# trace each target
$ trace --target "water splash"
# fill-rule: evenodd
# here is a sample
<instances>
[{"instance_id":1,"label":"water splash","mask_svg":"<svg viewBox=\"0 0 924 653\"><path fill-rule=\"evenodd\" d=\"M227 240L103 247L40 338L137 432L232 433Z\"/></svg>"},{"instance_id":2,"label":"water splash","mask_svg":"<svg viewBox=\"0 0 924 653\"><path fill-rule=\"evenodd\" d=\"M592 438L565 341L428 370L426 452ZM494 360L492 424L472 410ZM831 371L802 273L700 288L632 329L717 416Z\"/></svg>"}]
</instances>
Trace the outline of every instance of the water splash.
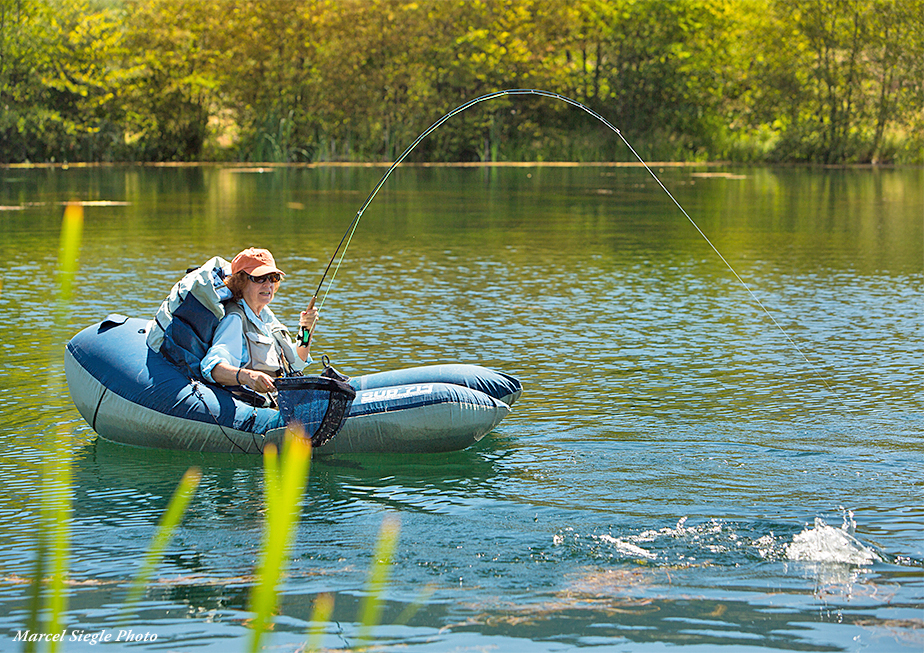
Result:
<instances>
[{"instance_id":1,"label":"water splash","mask_svg":"<svg viewBox=\"0 0 924 653\"><path fill-rule=\"evenodd\" d=\"M633 533L593 533L583 536L568 527L554 535L552 541L554 546L566 546L577 552L589 553L593 558L663 565L713 564L732 566L757 560L807 562L861 566L888 561L888 557L860 541L853 533L855 526L852 513L845 511L842 527L832 527L819 517L791 538L756 528L717 519L690 525L686 516L671 527L643 530Z\"/></svg>"},{"instance_id":2,"label":"water splash","mask_svg":"<svg viewBox=\"0 0 924 653\"><path fill-rule=\"evenodd\" d=\"M688 517L683 517L674 526L657 529L648 529L629 534L595 533L583 537L571 528L564 529L553 537L553 544L557 546L568 545L574 549L588 551L596 558L600 558L672 565L685 565L715 562L717 558L732 564L753 558L747 554L749 538L742 536L736 526L716 519L696 525L687 525Z\"/></svg>"},{"instance_id":3,"label":"water splash","mask_svg":"<svg viewBox=\"0 0 924 653\"><path fill-rule=\"evenodd\" d=\"M828 525L823 519L816 517L813 526L807 528L795 536L792 542L785 547L785 555L788 560L847 564L852 565L867 565L883 561L882 557L855 537L845 522L845 527L837 528Z\"/></svg>"},{"instance_id":4,"label":"water splash","mask_svg":"<svg viewBox=\"0 0 924 653\"><path fill-rule=\"evenodd\" d=\"M617 552L628 557L634 557L653 560L657 558L657 554L649 551L637 545L609 535L605 534L599 537L599 541L613 545Z\"/></svg>"}]
</instances>

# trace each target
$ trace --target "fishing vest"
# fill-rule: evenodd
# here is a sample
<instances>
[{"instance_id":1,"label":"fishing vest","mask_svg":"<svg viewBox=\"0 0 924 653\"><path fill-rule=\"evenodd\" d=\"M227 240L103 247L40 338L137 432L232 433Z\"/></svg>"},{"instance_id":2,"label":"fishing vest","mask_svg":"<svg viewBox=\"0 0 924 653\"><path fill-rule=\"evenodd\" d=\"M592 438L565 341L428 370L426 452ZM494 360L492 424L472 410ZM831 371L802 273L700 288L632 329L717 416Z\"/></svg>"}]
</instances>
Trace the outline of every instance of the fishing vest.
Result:
<instances>
[{"instance_id":1,"label":"fishing vest","mask_svg":"<svg viewBox=\"0 0 924 653\"><path fill-rule=\"evenodd\" d=\"M269 325L272 335L268 336L254 323L241 305L236 301L230 301L225 304L226 314L237 314L242 320L245 344L248 352L249 360L243 367L268 373L272 376L278 377L285 373L290 373L294 365L303 364L295 349L287 327L274 318Z\"/></svg>"}]
</instances>

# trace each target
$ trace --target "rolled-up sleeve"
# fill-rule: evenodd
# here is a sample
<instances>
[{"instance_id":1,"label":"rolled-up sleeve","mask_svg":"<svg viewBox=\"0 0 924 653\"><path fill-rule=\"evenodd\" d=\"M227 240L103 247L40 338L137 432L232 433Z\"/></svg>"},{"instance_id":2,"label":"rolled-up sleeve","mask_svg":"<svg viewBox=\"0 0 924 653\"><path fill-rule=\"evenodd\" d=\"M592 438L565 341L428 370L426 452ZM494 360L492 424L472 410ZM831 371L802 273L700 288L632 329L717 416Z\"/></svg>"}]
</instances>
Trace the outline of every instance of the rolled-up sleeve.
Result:
<instances>
[{"instance_id":1,"label":"rolled-up sleeve","mask_svg":"<svg viewBox=\"0 0 924 653\"><path fill-rule=\"evenodd\" d=\"M227 314L222 319L216 329L211 346L202 359L201 370L203 377L210 382L215 382L211 375L211 371L219 362L223 362L233 367L240 367L248 362L244 339L242 318L235 314Z\"/></svg>"}]
</instances>

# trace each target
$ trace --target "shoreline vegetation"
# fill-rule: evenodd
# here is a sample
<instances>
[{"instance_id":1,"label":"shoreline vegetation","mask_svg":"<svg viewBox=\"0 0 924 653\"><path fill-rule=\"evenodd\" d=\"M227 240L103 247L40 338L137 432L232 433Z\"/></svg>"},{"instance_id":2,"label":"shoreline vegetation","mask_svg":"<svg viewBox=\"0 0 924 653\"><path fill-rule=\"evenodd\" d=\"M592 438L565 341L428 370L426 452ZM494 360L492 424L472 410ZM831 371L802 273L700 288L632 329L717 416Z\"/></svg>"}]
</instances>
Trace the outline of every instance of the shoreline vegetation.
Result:
<instances>
[{"instance_id":1,"label":"shoreline vegetation","mask_svg":"<svg viewBox=\"0 0 924 653\"><path fill-rule=\"evenodd\" d=\"M765 164L923 164L924 153L924 0L417 0L0 0L0 164L74 164L83 162L230 164L389 165L426 127L465 102L504 89L541 89L577 101L613 123L646 161ZM626 163L634 158L611 132L574 107L548 97L502 97L472 107L440 126L407 158L408 165Z\"/></svg>"},{"instance_id":2,"label":"shoreline vegetation","mask_svg":"<svg viewBox=\"0 0 924 653\"><path fill-rule=\"evenodd\" d=\"M575 161L526 161L438 162L402 162L399 167L426 168L565 168L590 167L619 168L701 168L730 167L739 168L772 166L777 167L846 169L882 169L923 167L924 163L836 163L828 164L797 162L774 162L697 161ZM283 169L344 168L372 168L389 169L394 161L328 161L306 162L246 162L224 161L106 161L78 162L0 163L0 170L60 169L64 171L71 169L132 167L159 168L220 168L238 172L250 172L257 173Z\"/></svg>"}]
</instances>

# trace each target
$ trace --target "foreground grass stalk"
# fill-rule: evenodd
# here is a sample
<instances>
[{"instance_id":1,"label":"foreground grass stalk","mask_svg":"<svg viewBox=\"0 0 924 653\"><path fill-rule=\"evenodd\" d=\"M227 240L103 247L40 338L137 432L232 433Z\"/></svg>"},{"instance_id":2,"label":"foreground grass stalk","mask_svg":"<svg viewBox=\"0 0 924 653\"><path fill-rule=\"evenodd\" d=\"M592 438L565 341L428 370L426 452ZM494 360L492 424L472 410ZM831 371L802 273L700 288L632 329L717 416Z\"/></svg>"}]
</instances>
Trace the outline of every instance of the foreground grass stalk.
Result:
<instances>
[{"instance_id":1,"label":"foreground grass stalk","mask_svg":"<svg viewBox=\"0 0 924 653\"><path fill-rule=\"evenodd\" d=\"M250 610L254 615L249 650L253 653L259 650L263 634L270 626L278 604L278 585L288 563L289 552L294 540L301 502L309 472L311 451L310 442L302 435L291 430L287 432L281 462L274 447L270 444L264 451L265 504L265 520L263 541L257 572L257 581L251 593Z\"/></svg>"},{"instance_id":2,"label":"foreground grass stalk","mask_svg":"<svg viewBox=\"0 0 924 653\"><path fill-rule=\"evenodd\" d=\"M316 597L314 603L311 620L312 625L309 630L308 634L308 638L302 651L317 651L322 650L323 639L325 632L325 627L328 622L333 611L334 603L334 599L332 595L327 592Z\"/></svg>"},{"instance_id":3,"label":"foreground grass stalk","mask_svg":"<svg viewBox=\"0 0 924 653\"><path fill-rule=\"evenodd\" d=\"M42 466L41 499L38 549L36 559L35 574L30 588L29 616L26 627L31 633L60 633L63 627L67 603L65 582L68 566L70 541L71 483L72 472L70 455L64 451L69 441L69 432L59 428L56 439L51 442L55 448L45 459ZM48 614L48 623L41 625L42 590L50 573L44 607ZM52 639L47 646L50 652L58 650L60 642ZM35 651L36 642L27 642L24 651Z\"/></svg>"},{"instance_id":4,"label":"foreground grass stalk","mask_svg":"<svg viewBox=\"0 0 924 653\"><path fill-rule=\"evenodd\" d=\"M133 614L134 607L140 599L155 569L161 560L164 551L174 531L179 524L201 480L201 471L197 468L190 468L183 476L162 517L149 546L145 557L130 590L124 606L121 621L126 623Z\"/></svg>"},{"instance_id":5,"label":"foreground grass stalk","mask_svg":"<svg viewBox=\"0 0 924 653\"><path fill-rule=\"evenodd\" d=\"M57 633L61 631L67 606L65 582L69 558L72 468L70 432L58 425L55 429L55 436L47 442L47 454L42 462L41 501L39 512L38 537L34 575L30 589L29 607L26 628L33 633ZM57 267L57 295L53 316L56 335L62 331L67 310L71 303L73 282L77 271L84 219L82 204L70 203L65 208L62 224ZM49 375L49 403L54 404L63 393L61 379L55 375ZM41 626L42 590L49 571L51 575L45 606L48 613L48 624ZM53 652L58 649L59 641L50 641L49 650ZM27 652L35 650L35 642L27 642L25 648ZM57 352L50 352L50 359L55 360Z\"/></svg>"},{"instance_id":6,"label":"foreground grass stalk","mask_svg":"<svg viewBox=\"0 0 924 653\"><path fill-rule=\"evenodd\" d=\"M48 633L57 633L62 629L67 605L65 586L70 550L70 532L72 465L70 453L64 449L69 442L69 433L62 428L57 435L58 450L62 455L50 458L51 469L46 472L45 480L51 482L44 488L45 504L45 522L50 532L51 574L48 602L49 614ZM57 650L59 642L53 641L48 649L53 652Z\"/></svg>"},{"instance_id":7,"label":"foreground grass stalk","mask_svg":"<svg viewBox=\"0 0 924 653\"><path fill-rule=\"evenodd\" d=\"M381 526L367 582L366 591L360 606L360 619L361 625L359 638L361 645L367 645L371 638L372 629L380 622L382 607L382 598L388 582L394 553L399 537L399 522L396 516L386 516Z\"/></svg>"},{"instance_id":8,"label":"foreground grass stalk","mask_svg":"<svg viewBox=\"0 0 924 653\"><path fill-rule=\"evenodd\" d=\"M40 632L41 592L46 571L48 551L48 537L45 532L44 525L44 519L40 518L37 535L35 568L29 589L28 614L26 622L26 631L31 632ZM23 649L25 653L30 653L36 649L36 644L28 640ZM42 487L44 492L46 482L43 477Z\"/></svg>"},{"instance_id":9,"label":"foreground grass stalk","mask_svg":"<svg viewBox=\"0 0 924 653\"><path fill-rule=\"evenodd\" d=\"M58 297L56 318L61 318L71 303L73 282L77 272L84 220L83 206L79 203L69 203L65 208L59 247L58 264ZM58 326L63 326L59 322Z\"/></svg>"},{"instance_id":10,"label":"foreground grass stalk","mask_svg":"<svg viewBox=\"0 0 924 653\"><path fill-rule=\"evenodd\" d=\"M407 624L426 603L434 593L436 588L432 585L426 585L415 600L404 609L394 622L395 625L402 625Z\"/></svg>"}]
</instances>

